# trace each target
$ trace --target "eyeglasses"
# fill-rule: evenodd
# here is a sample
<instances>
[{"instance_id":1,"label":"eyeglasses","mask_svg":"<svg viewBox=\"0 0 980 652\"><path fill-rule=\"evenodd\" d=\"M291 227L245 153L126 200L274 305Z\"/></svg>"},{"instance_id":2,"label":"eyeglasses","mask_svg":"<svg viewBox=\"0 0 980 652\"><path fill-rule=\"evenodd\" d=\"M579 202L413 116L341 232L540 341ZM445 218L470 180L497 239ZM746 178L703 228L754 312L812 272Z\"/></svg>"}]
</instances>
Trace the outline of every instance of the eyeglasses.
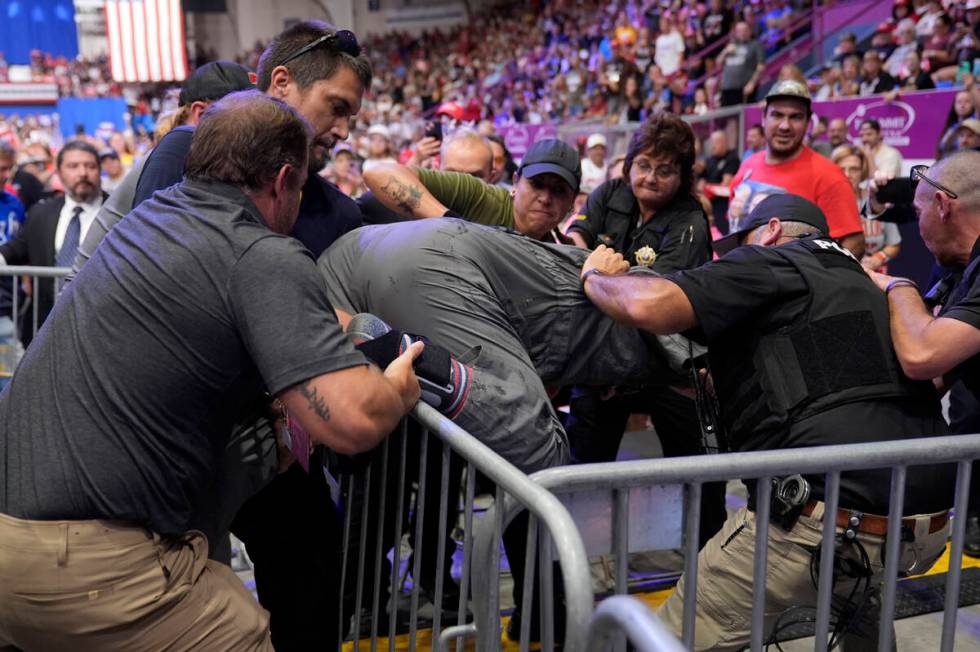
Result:
<instances>
[{"instance_id":1,"label":"eyeglasses","mask_svg":"<svg viewBox=\"0 0 980 652\"><path fill-rule=\"evenodd\" d=\"M959 195L936 181L925 176L925 172L929 169L929 165L917 165L911 167L910 174L910 181L913 194L915 193L918 183L920 179L944 193L952 199L957 199Z\"/></svg>"},{"instance_id":2,"label":"eyeglasses","mask_svg":"<svg viewBox=\"0 0 980 652\"><path fill-rule=\"evenodd\" d=\"M322 36L303 47L285 59L278 65L285 65L292 61L324 44L334 49L354 57L360 56L361 49L354 33L348 30L341 30L334 33Z\"/></svg>"},{"instance_id":3,"label":"eyeglasses","mask_svg":"<svg viewBox=\"0 0 980 652\"><path fill-rule=\"evenodd\" d=\"M633 165L638 173L642 176L646 176L653 172L658 179L666 181L679 173L679 170L673 166L665 164L654 166L648 161L642 159L635 162Z\"/></svg>"}]
</instances>

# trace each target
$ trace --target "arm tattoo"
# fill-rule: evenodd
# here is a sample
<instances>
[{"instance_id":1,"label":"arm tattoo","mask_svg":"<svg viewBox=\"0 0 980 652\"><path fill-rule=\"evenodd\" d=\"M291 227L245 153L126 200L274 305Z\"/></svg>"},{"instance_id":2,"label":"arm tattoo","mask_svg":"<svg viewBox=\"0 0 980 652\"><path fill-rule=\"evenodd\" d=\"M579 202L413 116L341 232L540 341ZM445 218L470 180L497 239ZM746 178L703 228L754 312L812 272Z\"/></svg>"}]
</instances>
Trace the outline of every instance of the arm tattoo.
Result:
<instances>
[{"instance_id":1,"label":"arm tattoo","mask_svg":"<svg viewBox=\"0 0 980 652\"><path fill-rule=\"evenodd\" d=\"M310 409L320 417L324 421L329 421L330 417L330 412L323 397L318 394L317 389L309 382L299 387L299 391L308 401Z\"/></svg>"},{"instance_id":2,"label":"arm tattoo","mask_svg":"<svg viewBox=\"0 0 980 652\"><path fill-rule=\"evenodd\" d=\"M419 206L423 193L421 189L413 185L408 185L401 182L393 176L390 176L388 182L380 189L391 197L399 208L409 215L415 215L415 211Z\"/></svg>"}]
</instances>

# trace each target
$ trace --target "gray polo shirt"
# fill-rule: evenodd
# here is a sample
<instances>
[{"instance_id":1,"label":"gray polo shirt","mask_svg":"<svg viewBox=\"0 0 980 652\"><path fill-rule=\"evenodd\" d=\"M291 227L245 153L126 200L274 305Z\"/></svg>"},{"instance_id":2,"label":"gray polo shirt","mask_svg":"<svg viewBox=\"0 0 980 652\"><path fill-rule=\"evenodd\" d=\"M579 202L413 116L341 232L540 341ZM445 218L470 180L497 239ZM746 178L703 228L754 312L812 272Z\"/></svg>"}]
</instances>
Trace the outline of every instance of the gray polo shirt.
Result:
<instances>
[{"instance_id":1,"label":"gray polo shirt","mask_svg":"<svg viewBox=\"0 0 980 652\"><path fill-rule=\"evenodd\" d=\"M223 448L234 418L265 389L274 394L317 375L365 363L340 330L311 255L296 240L270 232L253 203L238 188L216 183L185 181L144 202L111 230L72 284L63 293L0 400L0 511L14 517L41 520L102 518L138 523L164 535L185 531L191 510L212 470L212 451Z\"/></svg>"}]
</instances>

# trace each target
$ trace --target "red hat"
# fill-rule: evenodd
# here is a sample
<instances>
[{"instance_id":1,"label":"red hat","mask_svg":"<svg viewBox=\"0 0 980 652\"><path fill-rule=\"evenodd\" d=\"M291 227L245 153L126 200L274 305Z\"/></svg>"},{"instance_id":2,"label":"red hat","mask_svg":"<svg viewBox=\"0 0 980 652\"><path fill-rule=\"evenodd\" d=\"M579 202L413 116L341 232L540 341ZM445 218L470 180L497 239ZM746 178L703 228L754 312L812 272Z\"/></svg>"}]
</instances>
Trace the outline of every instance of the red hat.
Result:
<instances>
[{"instance_id":1,"label":"red hat","mask_svg":"<svg viewBox=\"0 0 980 652\"><path fill-rule=\"evenodd\" d=\"M459 104L455 102L443 102L437 109L435 113L436 116L445 115L450 117L460 122L464 120L464 108Z\"/></svg>"}]
</instances>

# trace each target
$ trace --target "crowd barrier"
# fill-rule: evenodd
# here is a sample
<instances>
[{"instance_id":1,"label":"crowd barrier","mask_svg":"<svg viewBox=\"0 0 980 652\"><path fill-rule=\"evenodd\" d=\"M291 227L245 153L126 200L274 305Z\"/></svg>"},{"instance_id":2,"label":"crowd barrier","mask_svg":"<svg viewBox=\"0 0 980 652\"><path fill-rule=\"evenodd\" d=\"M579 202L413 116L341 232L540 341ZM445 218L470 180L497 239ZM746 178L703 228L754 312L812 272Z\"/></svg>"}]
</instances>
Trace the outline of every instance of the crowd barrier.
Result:
<instances>
[{"instance_id":1,"label":"crowd barrier","mask_svg":"<svg viewBox=\"0 0 980 652\"><path fill-rule=\"evenodd\" d=\"M683 641L688 648L694 640L700 495L702 483L735 479L758 479L757 523L769 522L771 478L796 474L827 474L815 623L815 650L827 650L831 611L831 590L841 472L875 469L892 469L879 635L879 650L891 650L900 544L906 472L909 466L950 463L957 465L954 514L966 514L972 461L980 457L980 434L876 443L844 445L683 458L657 459L561 467L541 471L531 476L536 483L561 497L581 529L588 554L616 554L617 593L625 593L627 555L628 551L684 548L686 587L684 596ZM942 637L938 650L953 651L966 518L954 518L944 601ZM760 651L765 645L764 614L766 595L768 527L757 529L754 552L751 650Z\"/></svg>"},{"instance_id":2,"label":"crowd barrier","mask_svg":"<svg viewBox=\"0 0 980 652\"><path fill-rule=\"evenodd\" d=\"M550 558L553 544L567 596L564 602L565 649L574 652L584 651L593 602L590 573L583 543L572 518L558 499L508 462L426 404L419 403L395 436L389 438L365 466L340 479L345 509L342 592L348 606L341 609L339 626L353 643L353 649L376 649L386 637L388 651L396 648L395 634L408 634L408 649L449 649L454 639L459 650L468 638L475 638L479 650L499 650L501 636L499 575L501 542L506 525L500 510L489 509L481 519L474 516L477 491L492 494L495 505L508 498L531 514L524 543L527 551L524 596L531 595L535 550L540 548ZM463 530L457 591L447 583L456 581L448 571L457 545L448 538L455 524ZM547 598L537 601L545 623L552 623L555 604ZM522 648L527 650L530 620L525 599ZM423 592L428 601L426 614L421 607ZM475 555L474 546L488 554ZM551 596L547 586L540 595ZM553 637L547 626L544 636ZM549 575L541 584L553 581Z\"/></svg>"},{"instance_id":3,"label":"crowd barrier","mask_svg":"<svg viewBox=\"0 0 980 652\"><path fill-rule=\"evenodd\" d=\"M659 620L642 601L625 596L613 596L599 604L592 617L586 649L592 652L602 652L608 648L614 636L623 633L636 652L684 652L684 648L676 637Z\"/></svg>"},{"instance_id":4,"label":"crowd barrier","mask_svg":"<svg viewBox=\"0 0 980 652\"><path fill-rule=\"evenodd\" d=\"M11 377L23 352L41 326L45 315L42 306L51 304L61 290L66 276L71 272L71 268L28 266L0 266L0 382L4 382Z\"/></svg>"}]
</instances>

